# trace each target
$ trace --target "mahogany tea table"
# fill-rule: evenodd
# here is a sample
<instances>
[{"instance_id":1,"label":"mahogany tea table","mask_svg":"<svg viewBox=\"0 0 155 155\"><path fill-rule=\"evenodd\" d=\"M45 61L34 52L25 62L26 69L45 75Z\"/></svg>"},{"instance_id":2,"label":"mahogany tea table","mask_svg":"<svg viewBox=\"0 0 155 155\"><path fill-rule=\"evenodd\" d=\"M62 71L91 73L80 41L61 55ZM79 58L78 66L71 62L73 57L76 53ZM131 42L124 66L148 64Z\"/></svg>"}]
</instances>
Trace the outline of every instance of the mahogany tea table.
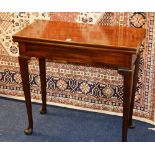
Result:
<instances>
[{"instance_id":1,"label":"mahogany tea table","mask_svg":"<svg viewBox=\"0 0 155 155\"><path fill-rule=\"evenodd\" d=\"M116 68L120 74L122 74L124 81L123 109L122 134L122 140L123 142L127 141L127 133L128 127L133 127L132 122L132 118L134 103L139 64L140 54L141 51L140 48L142 42L145 37L145 28L130 28L122 26L104 26L88 24L66 22L58 21L54 21L38 20L33 23L29 25L19 32L13 35L13 40L19 43L19 61L24 93L29 123L28 128L24 129L25 134L31 134L33 131L33 125L32 110L30 90L29 79L28 64L28 60L32 57L40 58L39 59L40 77L41 81L42 103L42 108L40 112L42 114L46 113L46 78L45 59L50 59L55 62L68 63L88 64L98 66L103 65Z\"/></svg>"}]
</instances>

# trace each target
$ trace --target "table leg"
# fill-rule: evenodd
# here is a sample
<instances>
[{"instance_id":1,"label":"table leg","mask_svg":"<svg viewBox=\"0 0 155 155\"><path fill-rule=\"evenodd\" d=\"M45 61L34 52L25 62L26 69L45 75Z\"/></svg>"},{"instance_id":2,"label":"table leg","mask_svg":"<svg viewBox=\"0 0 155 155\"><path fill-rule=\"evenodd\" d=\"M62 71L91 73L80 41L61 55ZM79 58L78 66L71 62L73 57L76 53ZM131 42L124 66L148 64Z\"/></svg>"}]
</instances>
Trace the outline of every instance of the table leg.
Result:
<instances>
[{"instance_id":1,"label":"table leg","mask_svg":"<svg viewBox=\"0 0 155 155\"><path fill-rule=\"evenodd\" d=\"M130 112L129 117L129 123L128 127L131 128L135 128L135 127L132 122L132 118L134 105L135 94L136 92L136 88L138 80L138 73L139 69L140 55L138 55L138 56L135 63L135 67L133 81L132 93L131 98Z\"/></svg>"},{"instance_id":2,"label":"table leg","mask_svg":"<svg viewBox=\"0 0 155 155\"><path fill-rule=\"evenodd\" d=\"M46 68L45 59L43 58L39 58L39 62L40 74L41 87L42 101L42 108L40 110L40 114L45 114L47 112L46 107Z\"/></svg>"},{"instance_id":3,"label":"table leg","mask_svg":"<svg viewBox=\"0 0 155 155\"><path fill-rule=\"evenodd\" d=\"M29 122L28 128L24 129L25 134L29 135L32 134L33 130L33 125L32 110L31 100L30 89L29 79L28 64L28 59L24 57L19 56L19 61L21 76L23 85L23 89L25 97L25 101L27 110L28 120L28 124Z\"/></svg>"},{"instance_id":4,"label":"table leg","mask_svg":"<svg viewBox=\"0 0 155 155\"><path fill-rule=\"evenodd\" d=\"M132 71L124 70L122 70L120 71L124 78L124 89L123 104L123 115L122 130L122 142L126 142L127 140L127 136L128 128L129 120L130 106L131 96L132 86L132 82L133 76Z\"/></svg>"}]
</instances>

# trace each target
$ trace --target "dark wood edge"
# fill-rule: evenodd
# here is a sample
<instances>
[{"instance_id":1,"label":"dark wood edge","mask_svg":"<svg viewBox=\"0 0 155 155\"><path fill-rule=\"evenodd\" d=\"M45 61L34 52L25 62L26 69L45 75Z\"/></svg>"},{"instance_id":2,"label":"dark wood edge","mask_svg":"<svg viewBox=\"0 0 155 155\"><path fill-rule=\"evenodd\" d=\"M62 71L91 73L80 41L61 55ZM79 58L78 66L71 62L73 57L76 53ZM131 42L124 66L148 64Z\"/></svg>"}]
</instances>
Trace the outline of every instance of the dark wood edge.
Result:
<instances>
[{"instance_id":1,"label":"dark wood edge","mask_svg":"<svg viewBox=\"0 0 155 155\"><path fill-rule=\"evenodd\" d=\"M29 38L25 38L14 36L13 35L13 40L14 42L18 42L33 44L34 46L34 44L51 46L64 47L70 48L87 49L98 50L107 51L111 51L120 53L125 52L131 54L137 54L137 49L131 48L119 47L107 46L101 45L85 44L75 43L67 42L55 41L51 40L53 41L45 40Z\"/></svg>"}]
</instances>

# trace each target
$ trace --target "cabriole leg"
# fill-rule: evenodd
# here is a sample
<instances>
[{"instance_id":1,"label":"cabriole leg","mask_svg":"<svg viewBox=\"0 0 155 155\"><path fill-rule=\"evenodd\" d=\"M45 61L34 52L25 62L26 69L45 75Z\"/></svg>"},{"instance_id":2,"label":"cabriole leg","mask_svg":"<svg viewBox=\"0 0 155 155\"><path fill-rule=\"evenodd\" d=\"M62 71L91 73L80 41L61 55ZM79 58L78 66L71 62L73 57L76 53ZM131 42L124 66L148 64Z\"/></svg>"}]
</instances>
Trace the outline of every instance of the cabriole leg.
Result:
<instances>
[{"instance_id":1,"label":"cabriole leg","mask_svg":"<svg viewBox=\"0 0 155 155\"><path fill-rule=\"evenodd\" d=\"M42 101L42 108L40 110L40 114L45 114L47 112L46 107L46 68L45 59L43 58L39 58L39 62L40 74L41 87Z\"/></svg>"},{"instance_id":2,"label":"cabriole leg","mask_svg":"<svg viewBox=\"0 0 155 155\"><path fill-rule=\"evenodd\" d=\"M32 134L33 130L33 125L32 110L31 100L30 89L29 79L28 64L28 59L24 57L19 56L19 60L20 68L21 76L23 85L23 89L25 97L26 108L27 110L28 120L28 124L29 122L28 128L24 129L24 133L27 135L28 135Z\"/></svg>"}]
</instances>

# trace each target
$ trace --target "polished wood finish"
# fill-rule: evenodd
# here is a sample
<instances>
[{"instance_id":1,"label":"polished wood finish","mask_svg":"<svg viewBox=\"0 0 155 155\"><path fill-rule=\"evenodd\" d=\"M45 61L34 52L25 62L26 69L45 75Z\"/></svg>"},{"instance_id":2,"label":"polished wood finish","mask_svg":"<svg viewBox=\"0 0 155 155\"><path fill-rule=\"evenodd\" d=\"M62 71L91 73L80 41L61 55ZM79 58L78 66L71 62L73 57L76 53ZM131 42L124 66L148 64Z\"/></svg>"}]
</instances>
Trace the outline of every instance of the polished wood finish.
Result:
<instances>
[{"instance_id":1,"label":"polished wood finish","mask_svg":"<svg viewBox=\"0 0 155 155\"><path fill-rule=\"evenodd\" d=\"M123 52L132 53L136 53L137 47L139 47L144 36L145 29L138 29L119 26L103 26L86 24L76 23L63 22L55 21L46 21L42 20L42 21L39 20L34 23L33 23L21 31L17 33L14 37L14 39L17 38L29 42L35 41L36 42L51 43L55 43L69 45L74 45L87 47L106 47L109 49L117 49L115 48L121 49L125 49L127 50Z\"/></svg>"},{"instance_id":2,"label":"polished wood finish","mask_svg":"<svg viewBox=\"0 0 155 155\"><path fill-rule=\"evenodd\" d=\"M25 97L25 100L28 114L29 124L28 130L33 129L32 114L30 91L30 88L28 82L28 58L33 57L38 57L39 59L40 75L41 79L42 105L41 114L46 113L46 78L45 63L45 59L51 59L52 61L66 63L71 63L92 64L97 66L103 64L107 66L115 67L124 78L124 87L123 110L122 137L122 141L127 141L127 130L129 126L132 126L132 116L134 104L134 100L138 73L139 51L140 46L145 36L145 29L141 28L139 29L135 28L131 28L119 26L104 26L84 24L77 23L73 23L58 21L52 21L38 20L28 26L13 36L13 40L19 42L19 54L20 52L19 61L20 65Z\"/></svg>"}]
</instances>

